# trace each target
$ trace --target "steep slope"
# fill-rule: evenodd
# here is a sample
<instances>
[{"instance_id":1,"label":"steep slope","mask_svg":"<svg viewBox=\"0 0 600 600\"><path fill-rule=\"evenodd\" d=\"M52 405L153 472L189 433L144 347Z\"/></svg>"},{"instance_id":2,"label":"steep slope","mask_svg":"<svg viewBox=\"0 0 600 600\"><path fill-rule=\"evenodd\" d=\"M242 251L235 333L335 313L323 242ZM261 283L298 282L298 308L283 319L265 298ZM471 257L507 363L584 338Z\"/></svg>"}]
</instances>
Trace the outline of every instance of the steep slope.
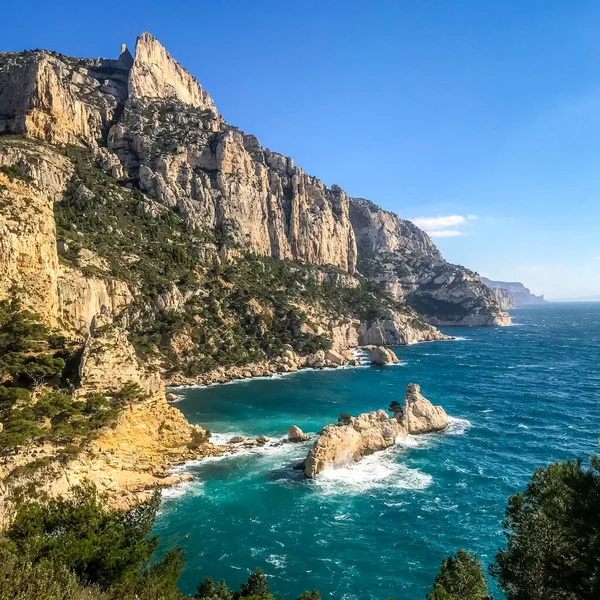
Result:
<instances>
[{"instance_id":1,"label":"steep slope","mask_svg":"<svg viewBox=\"0 0 600 600\"><path fill-rule=\"evenodd\" d=\"M350 198L350 218L356 235L358 252L358 268L361 273L374 280L383 283L396 299L407 303L434 325L506 325L511 323L510 316L501 309L494 294L482 281L478 274L463 267L446 262L427 234L411 223L365 199Z\"/></svg>"},{"instance_id":2,"label":"steep slope","mask_svg":"<svg viewBox=\"0 0 600 600\"><path fill-rule=\"evenodd\" d=\"M161 352L167 372L185 365L191 373L203 373L219 365L238 365L275 356L285 342L304 354L332 345L347 346L362 342L397 343L442 337L415 313L412 306L432 323L495 324L507 321L475 273L447 264L427 236L411 224L366 202L367 224L357 219L359 200L351 202L340 187L329 188L294 165L291 159L262 148L257 139L225 123L207 92L150 34L139 36L134 59L123 46L119 59L73 59L46 50L0 55L0 127L5 133L26 134L25 139L6 134L2 139L2 165L25 174L22 182L4 184L6 225L12 233L1 257L12 276L3 283L4 296L18 288L25 303L73 335L84 336L94 315L104 308L115 318L125 319L139 353ZM12 187L29 185L40 206L29 223L13 225L31 199ZM361 238L361 268L370 279L386 281L391 296L356 273L356 234ZM381 269L387 269L393 263L394 277L382 276ZM48 209L54 203L56 227ZM280 264L257 260L261 256Z\"/></svg>"}]
</instances>

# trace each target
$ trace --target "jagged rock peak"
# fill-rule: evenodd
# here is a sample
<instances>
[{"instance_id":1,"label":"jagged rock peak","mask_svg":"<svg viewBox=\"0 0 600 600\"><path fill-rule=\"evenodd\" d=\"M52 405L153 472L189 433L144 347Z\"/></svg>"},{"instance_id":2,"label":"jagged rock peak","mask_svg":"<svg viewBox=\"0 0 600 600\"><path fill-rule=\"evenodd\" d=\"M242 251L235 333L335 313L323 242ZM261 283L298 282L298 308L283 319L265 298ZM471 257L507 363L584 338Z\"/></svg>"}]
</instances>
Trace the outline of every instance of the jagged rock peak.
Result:
<instances>
[{"instance_id":1,"label":"jagged rock peak","mask_svg":"<svg viewBox=\"0 0 600 600\"><path fill-rule=\"evenodd\" d=\"M130 98L150 98L173 99L192 106L210 110L217 114L217 109L210 95L200 86L199 82L170 55L162 44L149 33L144 32L137 39L135 55L129 77L128 89Z\"/></svg>"}]
</instances>

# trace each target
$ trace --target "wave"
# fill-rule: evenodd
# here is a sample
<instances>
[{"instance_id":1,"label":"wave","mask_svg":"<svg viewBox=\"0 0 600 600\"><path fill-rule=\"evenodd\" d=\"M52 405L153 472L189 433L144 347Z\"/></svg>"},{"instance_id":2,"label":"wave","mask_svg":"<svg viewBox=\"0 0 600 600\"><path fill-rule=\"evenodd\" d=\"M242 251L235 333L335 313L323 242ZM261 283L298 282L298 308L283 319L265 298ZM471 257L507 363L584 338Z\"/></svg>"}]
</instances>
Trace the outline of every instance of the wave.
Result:
<instances>
[{"instance_id":1,"label":"wave","mask_svg":"<svg viewBox=\"0 0 600 600\"><path fill-rule=\"evenodd\" d=\"M463 435L472 427L472 423L467 419L448 416L449 424L447 428L444 432L447 435Z\"/></svg>"},{"instance_id":2,"label":"wave","mask_svg":"<svg viewBox=\"0 0 600 600\"><path fill-rule=\"evenodd\" d=\"M472 341L473 338L471 338L464 336L454 336L451 341Z\"/></svg>"},{"instance_id":3,"label":"wave","mask_svg":"<svg viewBox=\"0 0 600 600\"><path fill-rule=\"evenodd\" d=\"M365 494L375 490L405 489L410 490L423 490L433 483L433 477L416 469L410 468L397 461L399 451L392 448L365 457L360 461L347 466L323 470L311 483L320 494L333 496Z\"/></svg>"}]
</instances>

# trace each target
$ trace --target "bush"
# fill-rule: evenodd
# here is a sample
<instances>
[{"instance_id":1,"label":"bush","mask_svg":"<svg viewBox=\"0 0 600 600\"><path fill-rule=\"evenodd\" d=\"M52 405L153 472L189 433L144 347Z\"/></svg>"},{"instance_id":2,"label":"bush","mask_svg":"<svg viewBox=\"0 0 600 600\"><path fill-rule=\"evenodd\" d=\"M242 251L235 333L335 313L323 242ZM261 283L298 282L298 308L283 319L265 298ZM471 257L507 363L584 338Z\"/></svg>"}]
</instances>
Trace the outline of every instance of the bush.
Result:
<instances>
[{"instance_id":1,"label":"bush","mask_svg":"<svg viewBox=\"0 0 600 600\"><path fill-rule=\"evenodd\" d=\"M454 556L450 556L443 560L440 570L436 577L433 591L427 596L427 600L492 600L488 594L487 583L481 564L476 556L463 550L458 550Z\"/></svg>"}]
</instances>

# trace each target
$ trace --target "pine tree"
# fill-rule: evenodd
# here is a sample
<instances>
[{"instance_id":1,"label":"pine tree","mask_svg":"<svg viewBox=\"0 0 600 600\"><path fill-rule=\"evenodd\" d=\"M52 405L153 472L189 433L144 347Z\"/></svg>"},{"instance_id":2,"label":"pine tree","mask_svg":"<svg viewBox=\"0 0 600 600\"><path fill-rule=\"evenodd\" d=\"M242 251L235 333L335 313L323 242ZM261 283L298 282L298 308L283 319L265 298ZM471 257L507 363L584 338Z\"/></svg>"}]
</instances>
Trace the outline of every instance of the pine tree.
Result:
<instances>
[{"instance_id":1,"label":"pine tree","mask_svg":"<svg viewBox=\"0 0 600 600\"><path fill-rule=\"evenodd\" d=\"M454 556L449 556L442 561L441 567L435 579L433 591L427 596L427 600L485 600L489 599L487 583L481 564L475 555L459 549Z\"/></svg>"}]
</instances>

